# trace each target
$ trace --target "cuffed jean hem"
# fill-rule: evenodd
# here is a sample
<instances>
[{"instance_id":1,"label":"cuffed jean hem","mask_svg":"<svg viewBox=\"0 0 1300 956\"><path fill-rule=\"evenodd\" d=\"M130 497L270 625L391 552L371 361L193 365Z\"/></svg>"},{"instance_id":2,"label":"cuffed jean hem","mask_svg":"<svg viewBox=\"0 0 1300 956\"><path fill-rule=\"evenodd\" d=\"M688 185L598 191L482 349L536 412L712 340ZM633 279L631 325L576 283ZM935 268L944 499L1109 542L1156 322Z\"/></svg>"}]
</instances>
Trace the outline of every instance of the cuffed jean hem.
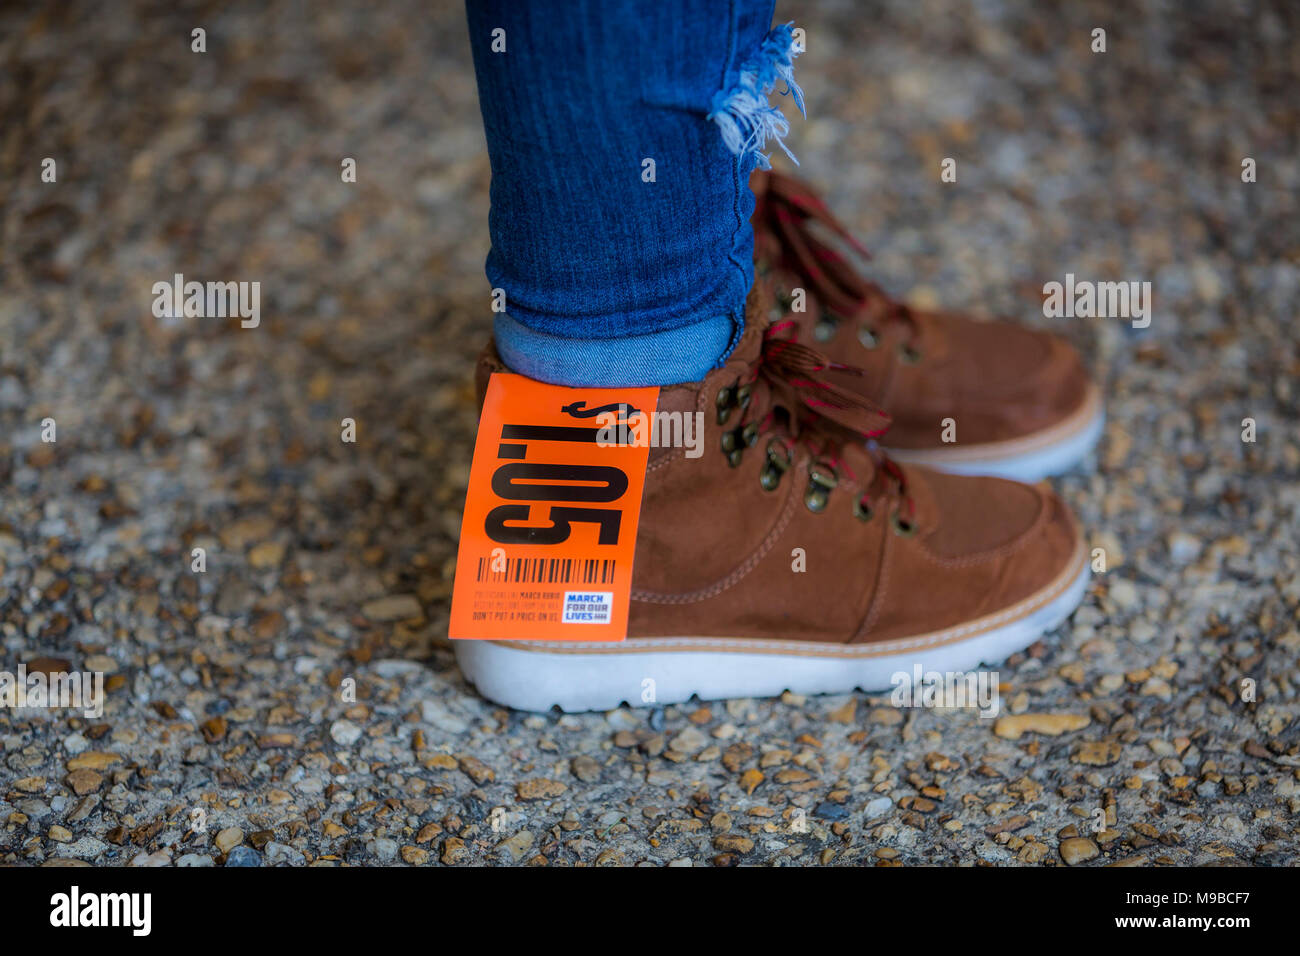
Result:
<instances>
[{"instance_id":1,"label":"cuffed jean hem","mask_svg":"<svg viewBox=\"0 0 1300 956\"><path fill-rule=\"evenodd\" d=\"M498 352L510 370L547 383L579 387L632 387L697 382L721 362L733 344L737 331L734 320L724 315L679 328L647 334L607 339L579 339L554 336L528 328L502 312L494 318L494 333Z\"/></svg>"}]
</instances>

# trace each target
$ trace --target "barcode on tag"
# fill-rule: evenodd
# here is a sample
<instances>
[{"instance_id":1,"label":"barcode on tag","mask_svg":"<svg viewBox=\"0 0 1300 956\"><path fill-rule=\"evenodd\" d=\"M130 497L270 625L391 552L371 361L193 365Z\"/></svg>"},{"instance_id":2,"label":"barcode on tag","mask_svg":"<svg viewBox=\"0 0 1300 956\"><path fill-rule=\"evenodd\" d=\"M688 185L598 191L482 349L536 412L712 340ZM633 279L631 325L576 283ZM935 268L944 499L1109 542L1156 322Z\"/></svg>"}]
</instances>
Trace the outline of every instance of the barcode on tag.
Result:
<instances>
[{"instance_id":1,"label":"barcode on tag","mask_svg":"<svg viewBox=\"0 0 1300 956\"><path fill-rule=\"evenodd\" d=\"M609 584L615 580L616 559L550 558L507 558L495 560L489 557L479 557L477 565L476 581L480 583L506 583Z\"/></svg>"}]
</instances>

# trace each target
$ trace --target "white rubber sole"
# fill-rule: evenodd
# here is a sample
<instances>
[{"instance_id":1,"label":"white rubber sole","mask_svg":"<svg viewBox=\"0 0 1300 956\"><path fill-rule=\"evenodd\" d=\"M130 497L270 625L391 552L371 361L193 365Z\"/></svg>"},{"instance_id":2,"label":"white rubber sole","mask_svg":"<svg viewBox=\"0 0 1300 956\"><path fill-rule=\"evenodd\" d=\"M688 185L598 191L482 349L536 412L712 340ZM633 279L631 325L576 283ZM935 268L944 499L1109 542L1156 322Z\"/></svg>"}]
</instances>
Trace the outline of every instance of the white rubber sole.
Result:
<instances>
[{"instance_id":1,"label":"white rubber sole","mask_svg":"<svg viewBox=\"0 0 1300 956\"><path fill-rule=\"evenodd\" d=\"M900 462L920 465L955 474L993 476L1031 483L1067 471L1085 458L1096 444L1104 430L1105 414L1099 390L1094 384L1081 408L1066 420L1040 433L1012 441L963 446L959 444L941 448L917 450L885 448L890 457Z\"/></svg>"},{"instance_id":2,"label":"white rubber sole","mask_svg":"<svg viewBox=\"0 0 1300 956\"><path fill-rule=\"evenodd\" d=\"M920 666L924 671L963 672L1005 660L1063 622L1078 606L1086 590L1090 571L1082 546L1069 566L1051 585L1017 605L960 626L888 642L858 645L717 638L637 638L610 644L460 640L453 642L462 673L487 699L519 710L545 712L556 706L567 712L614 709L624 702L633 706L656 706L685 701L696 695L702 700L777 696L787 690L802 694L847 693L854 690L877 691L890 688L893 675Z\"/></svg>"}]
</instances>

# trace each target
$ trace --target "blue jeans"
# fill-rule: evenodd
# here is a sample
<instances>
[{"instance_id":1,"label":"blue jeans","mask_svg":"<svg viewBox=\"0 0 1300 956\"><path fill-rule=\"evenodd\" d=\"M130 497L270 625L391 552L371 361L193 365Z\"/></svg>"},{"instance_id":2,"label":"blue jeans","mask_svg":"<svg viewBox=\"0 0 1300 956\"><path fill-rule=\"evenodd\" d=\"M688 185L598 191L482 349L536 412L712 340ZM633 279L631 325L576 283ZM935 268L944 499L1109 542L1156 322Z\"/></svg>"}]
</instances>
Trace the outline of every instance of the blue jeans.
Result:
<instances>
[{"instance_id":1,"label":"blue jeans","mask_svg":"<svg viewBox=\"0 0 1300 956\"><path fill-rule=\"evenodd\" d=\"M492 171L488 278L493 289L494 335L507 366L531 377L559 384L601 386L658 385L698 380L728 355L743 329L745 300L752 281L752 196L747 180L755 166L766 167L765 140L785 135L786 121L766 98L775 89L801 97L790 76L793 41L789 25L771 28L772 0L466 0L470 38Z\"/></svg>"}]
</instances>

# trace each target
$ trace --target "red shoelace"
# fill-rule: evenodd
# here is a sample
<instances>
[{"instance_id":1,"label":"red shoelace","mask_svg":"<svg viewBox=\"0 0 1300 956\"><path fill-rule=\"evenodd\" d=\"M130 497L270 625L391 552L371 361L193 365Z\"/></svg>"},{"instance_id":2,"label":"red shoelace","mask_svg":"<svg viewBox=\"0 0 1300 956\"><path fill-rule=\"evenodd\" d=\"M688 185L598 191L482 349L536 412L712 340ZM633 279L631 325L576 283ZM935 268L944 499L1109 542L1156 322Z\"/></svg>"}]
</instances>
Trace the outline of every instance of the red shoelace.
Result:
<instances>
[{"instance_id":1,"label":"red shoelace","mask_svg":"<svg viewBox=\"0 0 1300 956\"><path fill-rule=\"evenodd\" d=\"M747 377L723 389L718 396L719 423L725 423L735 407L742 411L735 429L724 434L723 448L734 465L739 464L745 448L753 446L762 435L771 433L761 480L765 488L774 489L793 462L800 443L812 453L805 503L814 512L823 510L842 473L857 484L859 478L841 452L846 442L862 442L873 464L872 475L854 506L854 513L865 522L873 517L876 503L890 496L899 501L891 516L895 531L901 534L915 533L914 504L908 491L905 472L882 452L873 440L889 428L890 417L859 392L837 384L832 377L855 377L864 374L860 368L833 361L814 349L795 340L796 324L788 315L769 325L764 334L760 357Z\"/></svg>"},{"instance_id":2,"label":"red shoelace","mask_svg":"<svg viewBox=\"0 0 1300 956\"><path fill-rule=\"evenodd\" d=\"M919 319L906 304L895 300L878 285L861 277L847 258L815 234L816 223L866 259L871 254L828 209L819 197L798 179L776 172L767 172L763 189L757 192L754 220L756 257L761 268L791 272L808 287L806 291L832 320L861 320L866 331L884 324L904 323L908 331L900 347L911 359L919 356L916 347L920 331ZM809 308L808 313L816 316L819 311ZM786 290L772 290L780 296Z\"/></svg>"}]
</instances>

